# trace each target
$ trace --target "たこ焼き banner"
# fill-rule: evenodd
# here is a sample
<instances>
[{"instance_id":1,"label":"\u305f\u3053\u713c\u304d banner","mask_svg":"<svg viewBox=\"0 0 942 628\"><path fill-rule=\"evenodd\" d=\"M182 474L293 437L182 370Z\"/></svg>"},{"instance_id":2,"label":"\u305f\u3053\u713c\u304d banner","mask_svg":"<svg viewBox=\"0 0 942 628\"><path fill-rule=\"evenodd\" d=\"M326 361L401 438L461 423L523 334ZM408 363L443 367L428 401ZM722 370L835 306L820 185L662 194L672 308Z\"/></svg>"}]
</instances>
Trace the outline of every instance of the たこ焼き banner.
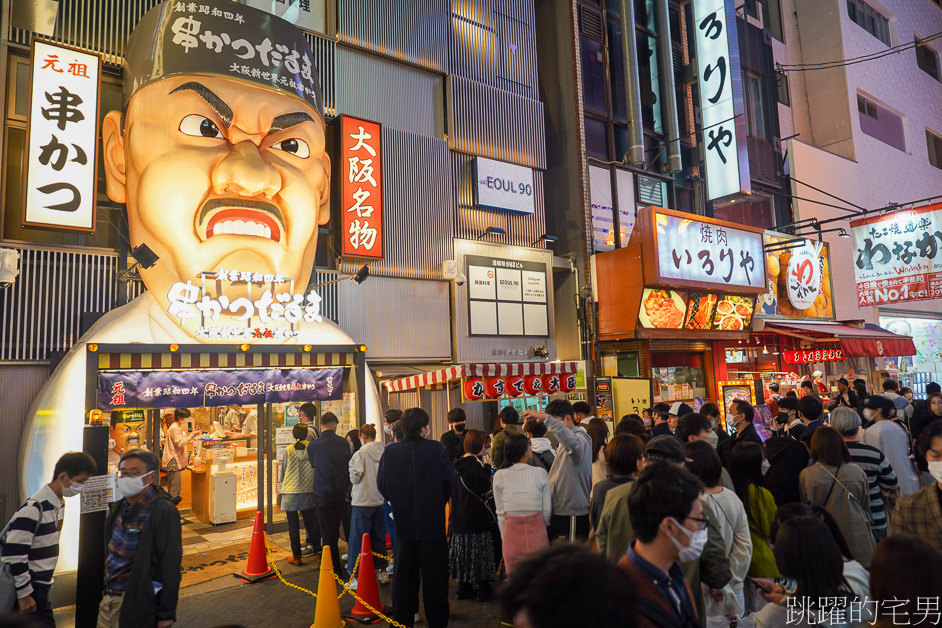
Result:
<instances>
[{"instance_id":1,"label":"\u305f\u3053\u713c\u304d banner","mask_svg":"<svg viewBox=\"0 0 942 628\"><path fill-rule=\"evenodd\" d=\"M109 410L122 408L217 407L233 404L246 405L265 403L276 403L338 400L342 398L343 368L320 368L312 369L233 370L229 371L171 371L98 373L98 409Z\"/></svg>"}]
</instances>

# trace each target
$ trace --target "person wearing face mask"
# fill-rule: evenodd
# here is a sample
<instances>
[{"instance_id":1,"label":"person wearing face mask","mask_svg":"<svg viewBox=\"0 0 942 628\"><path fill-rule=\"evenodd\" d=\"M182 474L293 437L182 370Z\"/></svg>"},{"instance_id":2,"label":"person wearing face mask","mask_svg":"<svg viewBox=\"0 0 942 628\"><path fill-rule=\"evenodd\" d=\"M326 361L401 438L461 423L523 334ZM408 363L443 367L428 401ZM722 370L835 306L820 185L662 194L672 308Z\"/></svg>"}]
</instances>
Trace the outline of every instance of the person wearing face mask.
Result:
<instances>
[{"instance_id":1,"label":"person wearing face mask","mask_svg":"<svg viewBox=\"0 0 942 628\"><path fill-rule=\"evenodd\" d=\"M798 483L799 473L809 465L809 451L799 440L804 429L804 425L797 415L798 400L790 397L783 397L779 402L779 413L775 418L778 429L764 444L768 470L764 472L762 484L772 495L777 506L800 502Z\"/></svg>"},{"instance_id":2,"label":"person wearing face mask","mask_svg":"<svg viewBox=\"0 0 942 628\"><path fill-rule=\"evenodd\" d=\"M711 421L711 429L717 436L717 442L714 447L718 452L725 446L724 442L730 439L729 433L723 427L720 422L720 408L715 404L711 402L705 404L700 408L700 413Z\"/></svg>"},{"instance_id":3,"label":"person wearing face mask","mask_svg":"<svg viewBox=\"0 0 942 628\"><path fill-rule=\"evenodd\" d=\"M618 564L632 575L636 585L638 626L689 628L702 626L694 601L693 594L680 563L696 560L706 544L708 519L703 516L699 480L689 472L668 462L659 462L647 466L633 485L628 497L631 525L635 532L636 538Z\"/></svg>"},{"instance_id":4,"label":"person wearing face mask","mask_svg":"<svg viewBox=\"0 0 942 628\"><path fill-rule=\"evenodd\" d=\"M307 425L308 429L306 440L309 442L316 440L320 434L314 424L317 414L316 404L308 402L301 405L298 412L298 423Z\"/></svg>"},{"instance_id":5,"label":"person wearing face mask","mask_svg":"<svg viewBox=\"0 0 942 628\"><path fill-rule=\"evenodd\" d=\"M462 444L466 433L466 414L462 408L453 408L448 412L447 419L450 429L440 436L440 441L449 453L449 455L453 462L461 458L464 452Z\"/></svg>"},{"instance_id":6,"label":"person wearing face mask","mask_svg":"<svg viewBox=\"0 0 942 628\"><path fill-rule=\"evenodd\" d=\"M449 553L445 527L445 505L452 496L455 481L453 465L444 446L437 441L427 439L429 416L422 408L410 408L403 413L400 423L405 440L388 446L380 460L377 475L377 485L380 492L391 504L396 525L396 541L394 551L396 566L392 589L393 620L411 628L418 608L420 582L422 586L426 619L430 628L443 628L447 626L450 613L448 599L449 575Z\"/></svg>"},{"instance_id":7,"label":"person wearing face mask","mask_svg":"<svg viewBox=\"0 0 942 628\"><path fill-rule=\"evenodd\" d=\"M399 421L402 417L404 411L397 409L389 409L384 415L384 419L383 430L386 435L385 442L387 447L394 442L393 433L393 425Z\"/></svg>"},{"instance_id":8,"label":"person wearing face mask","mask_svg":"<svg viewBox=\"0 0 942 628\"><path fill-rule=\"evenodd\" d=\"M914 412L911 421L911 434L913 441L917 441L923 429L931 422L942 417L942 388L938 383L930 382L926 387L927 400L917 400L914 404ZM921 486L932 485L934 481L928 471L925 458L919 453L917 448L914 454L917 470Z\"/></svg>"},{"instance_id":9,"label":"person wearing face mask","mask_svg":"<svg viewBox=\"0 0 942 628\"><path fill-rule=\"evenodd\" d=\"M905 534L924 537L937 549L942 551L942 419L937 419L924 428L917 443L918 450L927 460L928 472L936 482L898 500L890 519L890 535Z\"/></svg>"},{"instance_id":10,"label":"person wearing face mask","mask_svg":"<svg viewBox=\"0 0 942 628\"><path fill-rule=\"evenodd\" d=\"M905 429L893 420L897 411L892 401L881 395L872 395L865 403L863 418L871 423L863 433L862 441L880 450L891 464L899 482L901 495L906 496L919 490L919 482L912 465L910 454L910 439Z\"/></svg>"},{"instance_id":11,"label":"person wearing face mask","mask_svg":"<svg viewBox=\"0 0 942 628\"><path fill-rule=\"evenodd\" d=\"M0 612L13 609L35 621L37 625L56 626L49 598L49 594L58 557L59 537L65 514L65 498L77 495L83 490L86 481L97 472L97 464L88 454L81 452L69 452L60 457L55 466L52 481L45 485L18 508L0 535L0 561L8 567L13 580L13 589L0 589Z\"/></svg>"},{"instance_id":12,"label":"person wearing face mask","mask_svg":"<svg viewBox=\"0 0 942 628\"><path fill-rule=\"evenodd\" d=\"M790 397L782 397L778 403L778 412L775 418L776 428L776 432L784 436L790 436L796 441L800 440L804 429L804 424L798 416L797 410L798 404L798 399Z\"/></svg>"},{"instance_id":13,"label":"person wearing face mask","mask_svg":"<svg viewBox=\"0 0 942 628\"><path fill-rule=\"evenodd\" d=\"M348 467L352 455L347 441L336 433L339 422L338 418L332 412L324 412L321 417L322 434L307 447L307 455L314 472L313 492L318 524L321 532L322 542L330 549L334 573L345 580L349 579L345 566L341 561L338 547L339 531L342 522L344 506L350 485Z\"/></svg>"},{"instance_id":14,"label":"person wearing face mask","mask_svg":"<svg viewBox=\"0 0 942 628\"><path fill-rule=\"evenodd\" d=\"M117 628L125 626L155 626L159 628L169 628L175 621L181 575L182 547L180 516L170 495L156 484L159 472L159 460L153 453L139 448L125 453L120 460L116 488L118 501L113 504L105 523L105 540L106 554L104 580L104 595L99 607L98 628Z\"/></svg>"},{"instance_id":15,"label":"person wearing face mask","mask_svg":"<svg viewBox=\"0 0 942 628\"><path fill-rule=\"evenodd\" d=\"M753 442L762 445L763 443L753 423L754 413L754 408L749 402L739 399L733 399L727 408L726 423L735 429L735 433L730 440L723 443L718 452L726 467L731 449L736 445L743 442Z\"/></svg>"}]
</instances>

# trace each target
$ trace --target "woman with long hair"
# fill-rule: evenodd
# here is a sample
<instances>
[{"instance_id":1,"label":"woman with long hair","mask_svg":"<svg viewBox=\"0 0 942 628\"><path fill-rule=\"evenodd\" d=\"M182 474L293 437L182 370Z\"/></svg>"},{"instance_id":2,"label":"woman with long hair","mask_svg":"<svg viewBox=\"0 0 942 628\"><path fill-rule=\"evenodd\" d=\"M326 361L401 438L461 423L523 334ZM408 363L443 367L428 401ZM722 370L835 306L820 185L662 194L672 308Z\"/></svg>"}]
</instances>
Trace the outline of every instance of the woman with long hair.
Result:
<instances>
[{"instance_id":1,"label":"woman with long hair","mask_svg":"<svg viewBox=\"0 0 942 628\"><path fill-rule=\"evenodd\" d=\"M605 502L605 498L609 490L615 487L632 481L639 476L643 465L644 444L639 436L627 434L616 434L605 447L605 460L608 473L606 478L593 487L590 505L590 523L593 530L597 527Z\"/></svg>"},{"instance_id":2,"label":"woman with long hair","mask_svg":"<svg viewBox=\"0 0 942 628\"><path fill-rule=\"evenodd\" d=\"M762 462L764 458L763 447L757 443L745 441L737 444L731 449L728 469L737 495L741 501L746 512L753 548L752 557L748 571L750 577L758 577L773 578L779 575L770 543L771 535L771 525L778 509L770 492L762 487Z\"/></svg>"},{"instance_id":3,"label":"woman with long hair","mask_svg":"<svg viewBox=\"0 0 942 628\"><path fill-rule=\"evenodd\" d=\"M799 489L802 502L822 507L834 517L845 539L854 559L869 568L874 542L869 522L870 516L869 486L865 472L858 466L850 463L850 453L840 433L828 425L814 431L811 440L811 454L814 464L799 473Z\"/></svg>"},{"instance_id":4,"label":"woman with long hair","mask_svg":"<svg viewBox=\"0 0 942 628\"><path fill-rule=\"evenodd\" d=\"M508 576L523 559L548 545L547 529L552 514L551 491L547 472L543 468L529 465L530 447L527 437L523 434L508 434L504 444L504 467L494 475L494 496L497 516L502 538L503 557Z\"/></svg>"},{"instance_id":5,"label":"woman with long hair","mask_svg":"<svg viewBox=\"0 0 942 628\"><path fill-rule=\"evenodd\" d=\"M351 455L356 453L362 447L362 443L360 437L359 431L355 429L348 431L345 437L349 446L351 451Z\"/></svg>"},{"instance_id":6,"label":"woman with long hair","mask_svg":"<svg viewBox=\"0 0 942 628\"><path fill-rule=\"evenodd\" d=\"M450 519L451 539L449 556L451 578L458 581L456 598L460 600L475 597L480 601L492 599L494 595L491 580L496 572L491 528L496 517L487 501L491 490L491 472L481 461L488 435L482 431L473 429L466 431L462 444L464 455L455 462L455 482Z\"/></svg>"},{"instance_id":7,"label":"woman with long hair","mask_svg":"<svg viewBox=\"0 0 942 628\"><path fill-rule=\"evenodd\" d=\"M604 448L608 443L610 434L608 424L603 419L593 418L587 424L587 431L592 441L592 486L605 479L607 474L605 459Z\"/></svg>"},{"instance_id":8,"label":"woman with long hair","mask_svg":"<svg viewBox=\"0 0 942 628\"><path fill-rule=\"evenodd\" d=\"M713 447L705 441L691 441L686 444L687 468L702 481L703 489L700 500L707 505L718 519L719 528L724 542L725 556L729 562L732 579L723 591L735 599L741 609L741 614L745 614L744 582L752 560L752 539L745 510L741 501L735 492L720 485L722 466L719 456ZM706 625L710 627L729 626L727 618L731 613L726 610L735 606L728 597L720 606L707 585L701 584L706 614Z\"/></svg>"},{"instance_id":9,"label":"woman with long hair","mask_svg":"<svg viewBox=\"0 0 942 628\"><path fill-rule=\"evenodd\" d=\"M795 591L787 593L783 586L766 579L756 580L761 596L770 603L755 615L756 628L805 627L838 628L850 625L851 604L856 598L843 577L843 561L837 544L825 525L815 517L801 516L792 518L782 523L775 541L775 557L780 573L795 583Z\"/></svg>"},{"instance_id":10,"label":"woman with long hair","mask_svg":"<svg viewBox=\"0 0 942 628\"><path fill-rule=\"evenodd\" d=\"M309 461L307 449L308 427L304 424L296 424L292 430L292 435L296 442L286 448L281 461L282 488L280 507L287 515L289 538L292 554L288 562L294 565L302 565L299 523L299 513L314 548L320 548L320 529L317 523L313 490L314 470ZM320 552L316 552L314 558L318 556Z\"/></svg>"}]
</instances>

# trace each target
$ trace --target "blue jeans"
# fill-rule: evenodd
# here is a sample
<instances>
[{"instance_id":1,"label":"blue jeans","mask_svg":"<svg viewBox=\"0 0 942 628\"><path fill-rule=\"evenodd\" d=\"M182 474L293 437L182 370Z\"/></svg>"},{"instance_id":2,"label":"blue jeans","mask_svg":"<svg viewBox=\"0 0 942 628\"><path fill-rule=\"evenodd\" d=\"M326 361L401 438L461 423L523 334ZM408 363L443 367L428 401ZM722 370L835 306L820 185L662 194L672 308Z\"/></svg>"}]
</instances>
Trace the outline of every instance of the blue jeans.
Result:
<instances>
[{"instance_id":1,"label":"blue jeans","mask_svg":"<svg viewBox=\"0 0 942 628\"><path fill-rule=\"evenodd\" d=\"M372 551L381 554L386 554L386 546L385 542L386 530L385 518L382 507L352 506L350 536L348 541L347 564L347 570L351 575L358 576L354 571L355 563L361 551L362 535L368 532ZM374 557L374 568L382 568L386 566L386 560Z\"/></svg>"},{"instance_id":2,"label":"blue jeans","mask_svg":"<svg viewBox=\"0 0 942 628\"><path fill-rule=\"evenodd\" d=\"M392 508L388 500L384 500L383 507L383 511L385 518L386 528L390 538L390 543L391 547L395 547L396 530L394 521L392 518ZM385 552L385 545L384 550Z\"/></svg>"}]
</instances>

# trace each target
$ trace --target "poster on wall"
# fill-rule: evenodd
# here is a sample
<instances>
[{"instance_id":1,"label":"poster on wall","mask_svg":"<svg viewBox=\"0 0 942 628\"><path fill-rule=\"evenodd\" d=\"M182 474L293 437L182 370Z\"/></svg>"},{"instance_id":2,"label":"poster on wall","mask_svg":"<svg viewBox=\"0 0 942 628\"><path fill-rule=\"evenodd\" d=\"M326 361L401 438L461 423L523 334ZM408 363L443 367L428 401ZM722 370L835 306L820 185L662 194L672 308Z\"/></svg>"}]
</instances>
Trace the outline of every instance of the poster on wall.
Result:
<instances>
[{"instance_id":1,"label":"poster on wall","mask_svg":"<svg viewBox=\"0 0 942 628\"><path fill-rule=\"evenodd\" d=\"M850 221L855 276L859 306L867 306L918 301L942 297L942 201L931 204Z\"/></svg>"},{"instance_id":2,"label":"poster on wall","mask_svg":"<svg viewBox=\"0 0 942 628\"><path fill-rule=\"evenodd\" d=\"M829 254L829 246L825 243L806 240L804 245L766 253L766 267L768 292L757 298L755 313L763 318L796 318L833 320L834 312ZM787 241L794 241L793 237L767 232L764 239L767 248Z\"/></svg>"},{"instance_id":3,"label":"poster on wall","mask_svg":"<svg viewBox=\"0 0 942 628\"><path fill-rule=\"evenodd\" d=\"M101 63L99 55L34 39L32 47L30 97L27 149L25 200L23 218L23 226L91 232L95 230L96 214L97 152Z\"/></svg>"},{"instance_id":4,"label":"poster on wall","mask_svg":"<svg viewBox=\"0 0 942 628\"><path fill-rule=\"evenodd\" d=\"M619 418L629 414L636 414L640 417L644 410L651 408L654 402L653 385L654 380L647 378L636 378L616 377L612 379L614 415Z\"/></svg>"},{"instance_id":5,"label":"poster on wall","mask_svg":"<svg viewBox=\"0 0 942 628\"><path fill-rule=\"evenodd\" d=\"M711 330L715 308L719 297L715 294L691 293L687 307L686 320L684 326L685 329L701 330Z\"/></svg>"},{"instance_id":6,"label":"poster on wall","mask_svg":"<svg viewBox=\"0 0 942 628\"><path fill-rule=\"evenodd\" d=\"M916 357L919 362L942 362L942 320L937 319L913 317L895 317L881 316L878 321L881 327L895 334L912 337L917 352Z\"/></svg>"},{"instance_id":7,"label":"poster on wall","mask_svg":"<svg viewBox=\"0 0 942 628\"><path fill-rule=\"evenodd\" d=\"M730 296L722 298L717 304L713 321L713 330L734 331L748 330L753 314L753 298L738 296Z\"/></svg>"},{"instance_id":8,"label":"poster on wall","mask_svg":"<svg viewBox=\"0 0 942 628\"><path fill-rule=\"evenodd\" d=\"M469 308L469 332L471 336L528 336L547 337L549 333L549 320L547 270L546 263L503 259L480 256L466 255Z\"/></svg>"}]
</instances>

